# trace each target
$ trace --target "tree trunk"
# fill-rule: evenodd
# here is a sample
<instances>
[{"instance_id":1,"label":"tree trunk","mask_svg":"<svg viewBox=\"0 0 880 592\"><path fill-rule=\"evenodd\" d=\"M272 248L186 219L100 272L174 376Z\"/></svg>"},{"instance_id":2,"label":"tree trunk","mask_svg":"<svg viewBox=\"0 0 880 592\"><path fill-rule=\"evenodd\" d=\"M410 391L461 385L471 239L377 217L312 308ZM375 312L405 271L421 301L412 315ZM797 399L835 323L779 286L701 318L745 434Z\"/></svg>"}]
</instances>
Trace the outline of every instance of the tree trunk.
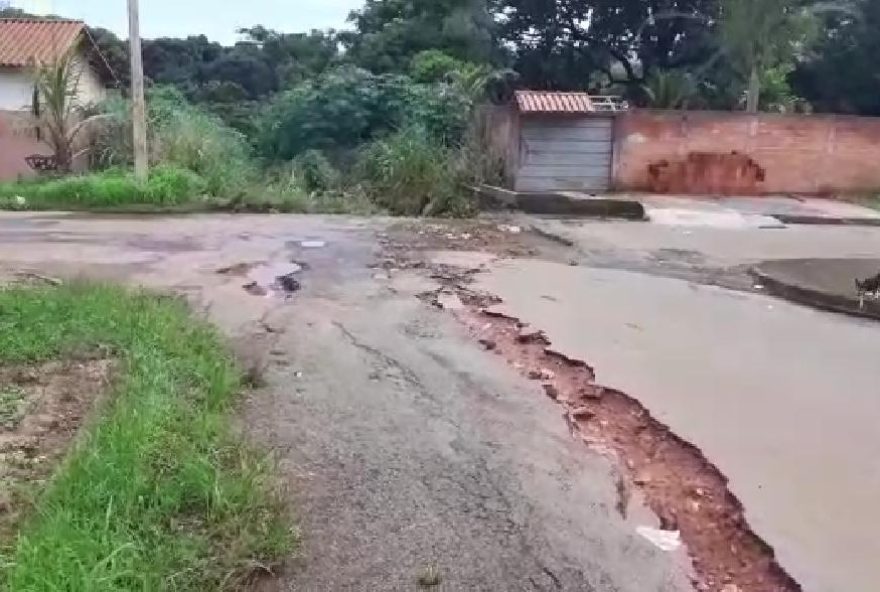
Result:
<instances>
[{"instance_id":1,"label":"tree trunk","mask_svg":"<svg viewBox=\"0 0 880 592\"><path fill-rule=\"evenodd\" d=\"M750 74L747 95L746 111L750 113L757 113L759 109L760 93L760 80L757 67L753 66Z\"/></svg>"}]
</instances>

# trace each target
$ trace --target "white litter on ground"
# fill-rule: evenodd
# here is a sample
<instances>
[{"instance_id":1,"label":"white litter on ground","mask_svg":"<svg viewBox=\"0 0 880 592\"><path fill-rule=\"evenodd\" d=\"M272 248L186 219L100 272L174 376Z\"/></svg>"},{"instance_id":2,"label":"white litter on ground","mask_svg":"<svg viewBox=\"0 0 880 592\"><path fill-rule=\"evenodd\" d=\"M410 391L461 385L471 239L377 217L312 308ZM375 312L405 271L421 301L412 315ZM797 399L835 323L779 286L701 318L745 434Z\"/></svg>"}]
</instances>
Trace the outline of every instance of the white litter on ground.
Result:
<instances>
[{"instance_id":1,"label":"white litter on ground","mask_svg":"<svg viewBox=\"0 0 880 592\"><path fill-rule=\"evenodd\" d=\"M519 234L522 232L522 228L518 226L502 224L498 226L499 231L506 232L512 234Z\"/></svg>"},{"instance_id":2,"label":"white litter on ground","mask_svg":"<svg viewBox=\"0 0 880 592\"><path fill-rule=\"evenodd\" d=\"M681 547L682 543L680 531L667 531L644 526L637 527L637 533L648 540L661 550L668 552L675 551Z\"/></svg>"}]
</instances>

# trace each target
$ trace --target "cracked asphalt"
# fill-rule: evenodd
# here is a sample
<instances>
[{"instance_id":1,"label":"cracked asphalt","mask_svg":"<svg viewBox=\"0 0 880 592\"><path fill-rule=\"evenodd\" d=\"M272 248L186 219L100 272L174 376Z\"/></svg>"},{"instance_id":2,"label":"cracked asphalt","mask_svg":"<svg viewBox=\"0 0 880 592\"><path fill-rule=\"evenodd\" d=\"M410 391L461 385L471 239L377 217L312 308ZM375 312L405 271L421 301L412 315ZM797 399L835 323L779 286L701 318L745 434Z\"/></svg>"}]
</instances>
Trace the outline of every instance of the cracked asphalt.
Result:
<instances>
[{"instance_id":1,"label":"cracked asphalt","mask_svg":"<svg viewBox=\"0 0 880 592\"><path fill-rule=\"evenodd\" d=\"M0 216L0 274L25 269L58 276L110 279L182 294L223 331L244 362L262 377L262 387L249 394L242 407L242 427L251 439L271 451L288 492L303 544L277 579L260 583L267 590L413 590L423 569L436 566L441 576L440 590L558 590L610 592L670 592L690 589L683 556L662 552L634 533L637 525L654 525L657 519L635 503L624 520L617 511L616 470L610 462L572 439L556 405L499 358L479 348L449 314L426 306L414 296L436 285L419 272L397 272L388 280L367 267L381 253L376 238L391 222L337 217L269 216L99 217L57 214L4 214ZM241 289L245 278L216 271L243 263L292 262L303 264L302 290L289 299L253 296ZM307 240L326 241L324 248L304 248Z\"/></svg>"}]
</instances>

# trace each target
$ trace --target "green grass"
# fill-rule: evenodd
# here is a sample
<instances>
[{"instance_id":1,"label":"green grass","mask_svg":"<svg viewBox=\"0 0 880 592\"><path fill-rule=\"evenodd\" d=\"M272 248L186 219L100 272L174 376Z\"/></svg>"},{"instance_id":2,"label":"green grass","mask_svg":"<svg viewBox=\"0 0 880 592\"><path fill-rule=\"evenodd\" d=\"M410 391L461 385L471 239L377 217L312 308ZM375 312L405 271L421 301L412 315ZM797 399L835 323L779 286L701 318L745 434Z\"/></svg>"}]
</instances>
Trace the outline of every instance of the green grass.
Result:
<instances>
[{"instance_id":1,"label":"green grass","mask_svg":"<svg viewBox=\"0 0 880 592\"><path fill-rule=\"evenodd\" d=\"M68 209L82 209L124 207L133 205L176 206L202 200L206 190L205 182L197 175L185 169L169 167L158 167L151 172L148 182L139 184L131 174L120 170L113 170L83 175L75 175L58 178L40 178L16 182L0 183L0 209L38 210L55 208Z\"/></svg>"},{"instance_id":2,"label":"green grass","mask_svg":"<svg viewBox=\"0 0 880 592\"><path fill-rule=\"evenodd\" d=\"M0 210L40 211L49 209L131 213L183 213L216 211L345 214L368 215L377 213L378 209L362 191L344 191L309 192L287 179L282 180L271 178L262 184L254 183L240 189L235 197L214 196L206 192L206 186L199 176L187 170L167 166L154 168L147 183L140 186L130 174L118 170L52 179L35 179L9 183L0 183Z\"/></svg>"},{"instance_id":3,"label":"green grass","mask_svg":"<svg viewBox=\"0 0 880 592\"><path fill-rule=\"evenodd\" d=\"M461 188L462 173L457 160L457 153L432 138L419 128L405 128L365 146L361 151L358 167L363 186L371 199L394 215L417 216L422 215L460 217L472 216L475 212L475 204Z\"/></svg>"},{"instance_id":4,"label":"green grass","mask_svg":"<svg viewBox=\"0 0 880 592\"><path fill-rule=\"evenodd\" d=\"M7 429L14 429L21 420L25 405L25 393L20 389L13 387L0 387L0 426Z\"/></svg>"},{"instance_id":5,"label":"green grass","mask_svg":"<svg viewBox=\"0 0 880 592\"><path fill-rule=\"evenodd\" d=\"M112 353L119 365L113 392L41 494L5 552L0 581L4 589L19 591L188 591L233 588L257 566L271 564L289 550L293 539L272 484L268 462L234 437L229 425L230 409L242 387L242 376L214 330L192 318L179 300L102 285L75 284L54 288L12 288L0 291L0 358L4 363L37 362L63 357L71 352L100 347Z\"/></svg>"}]
</instances>

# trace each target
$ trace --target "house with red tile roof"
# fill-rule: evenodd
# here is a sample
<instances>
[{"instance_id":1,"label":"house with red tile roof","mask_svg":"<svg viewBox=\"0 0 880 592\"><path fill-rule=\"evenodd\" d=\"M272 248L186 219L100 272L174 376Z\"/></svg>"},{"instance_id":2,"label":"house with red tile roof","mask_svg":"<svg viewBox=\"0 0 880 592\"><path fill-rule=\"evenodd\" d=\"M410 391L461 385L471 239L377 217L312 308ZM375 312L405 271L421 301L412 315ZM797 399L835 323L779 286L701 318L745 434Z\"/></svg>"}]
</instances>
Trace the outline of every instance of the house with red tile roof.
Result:
<instances>
[{"instance_id":1,"label":"house with red tile roof","mask_svg":"<svg viewBox=\"0 0 880 592\"><path fill-rule=\"evenodd\" d=\"M14 111L29 110L33 102L35 79L35 67L41 63L49 63L70 51L76 51L78 55L77 61L81 69L76 90L77 102L83 105L100 101L106 96L104 80L112 76L109 67L101 56L84 23L80 21L55 19L9 18L0 20L0 111Z\"/></svg>"}]
</instances>

